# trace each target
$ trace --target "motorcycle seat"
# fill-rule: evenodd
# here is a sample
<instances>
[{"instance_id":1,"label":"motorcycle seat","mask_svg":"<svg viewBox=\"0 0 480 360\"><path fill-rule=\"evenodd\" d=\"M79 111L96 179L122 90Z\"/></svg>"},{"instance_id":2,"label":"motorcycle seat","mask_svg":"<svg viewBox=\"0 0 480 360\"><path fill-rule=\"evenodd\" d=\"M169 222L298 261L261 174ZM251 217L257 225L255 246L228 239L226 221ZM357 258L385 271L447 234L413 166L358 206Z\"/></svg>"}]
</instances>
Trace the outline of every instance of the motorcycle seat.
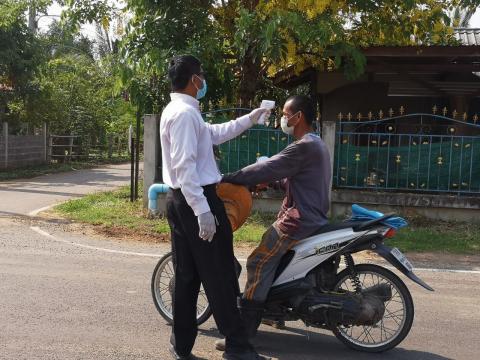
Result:
<instances>
[{"instance_id":1,"label":"motorcycle seat","mask_svg":"<svg viewBox=\"0 0 480 360\"><path fill-rule=\"evenodd\" d=\"M346 221L344 222L330 223L322 226L311 235L309 236L313 236L321 234L335 231L344 229L353 228L359 225L359 221Z\"/></svg>"},{"instance_id":2,"label":"motorcycle seat","mask_svg":"<svg viewBox=\"0 0 480 360\"><path fill-rule=\"evenodd\" d=\"M392 214L387 214L380 217L376 219L372 219L364 221L354 220L347 220L343 222L331 223L324 225L314 232L311 236L322 234L339 230L351 228L355 231L360 231L368 229L378 225L380 222L380 224L394 216L393 212Z\"/></svg>"}]
</instances>

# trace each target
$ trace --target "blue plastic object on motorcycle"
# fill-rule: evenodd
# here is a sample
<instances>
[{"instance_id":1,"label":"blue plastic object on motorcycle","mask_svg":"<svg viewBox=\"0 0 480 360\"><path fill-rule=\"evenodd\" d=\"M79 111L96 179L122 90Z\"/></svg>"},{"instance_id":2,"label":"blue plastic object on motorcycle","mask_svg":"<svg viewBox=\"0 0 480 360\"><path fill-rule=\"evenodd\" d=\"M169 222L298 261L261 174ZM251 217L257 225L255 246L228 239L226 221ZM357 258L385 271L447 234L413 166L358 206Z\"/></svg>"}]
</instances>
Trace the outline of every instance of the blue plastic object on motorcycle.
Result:
<instances>
[{"instance_id":1,"label":"blue plastic object on motorcycle","mask_svg":"<svg viewBox=\"0 0 480 360\"><path fill-rule=\"evenodd\" d=\"M356 204L352 204L352 214L351 221L365 221L372 220L380 218L384 216L384 214L380 212L364 208ZM390 217L386 219L381 223L392 228L397 229L408 226L408 222L404 219L400 217Z\"/></svg>"}]
</instances>

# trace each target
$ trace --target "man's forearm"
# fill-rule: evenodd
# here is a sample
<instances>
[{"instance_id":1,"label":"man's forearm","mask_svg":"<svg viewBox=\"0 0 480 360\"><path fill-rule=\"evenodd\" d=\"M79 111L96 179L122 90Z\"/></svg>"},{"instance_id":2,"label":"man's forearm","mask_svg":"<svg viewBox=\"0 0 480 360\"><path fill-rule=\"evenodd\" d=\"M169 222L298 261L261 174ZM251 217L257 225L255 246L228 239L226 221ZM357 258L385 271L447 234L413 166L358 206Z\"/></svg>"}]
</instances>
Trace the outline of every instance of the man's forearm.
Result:
<instances>
[{"instance_id":1,"label":"man's forearm","mask_svg":"<svg viewBox=\"0 0 480 360\"><path fill-rule=\"evenodd\" d=\"M226 123L218 124L207 124L210 130L210 131L214 145L218 145L223 143L236 137L251 127L252 124L247 114L235 120L230 121Z\"/></svg>"},{"instance_id":2,"label":"man's forearm","mask_svg":"<svg viewBox=\"0 0 480 360\"><path fill-rule=\"evenodd\" d=\"M268 169L257 164L253 164L233 173L228 174L224 175L222 181L240 185L253 186L262 183L268 183L276 181L280 179L274 179Z\"/></svg>"},{"instance_id":3,"label":"man's forearm","mask_svg":"<svg viewBox=\"0 0 480 360\"><path fill-rule=\"evenodd\" d=\"M260 162L250 165L234 173L225 175L223 181L242 185L251 186L263 183L268 183L278 181L293 176L298 170L302 159L299 153L296 145L292 144L266 161Z\"/></svg>"}]
</instances>

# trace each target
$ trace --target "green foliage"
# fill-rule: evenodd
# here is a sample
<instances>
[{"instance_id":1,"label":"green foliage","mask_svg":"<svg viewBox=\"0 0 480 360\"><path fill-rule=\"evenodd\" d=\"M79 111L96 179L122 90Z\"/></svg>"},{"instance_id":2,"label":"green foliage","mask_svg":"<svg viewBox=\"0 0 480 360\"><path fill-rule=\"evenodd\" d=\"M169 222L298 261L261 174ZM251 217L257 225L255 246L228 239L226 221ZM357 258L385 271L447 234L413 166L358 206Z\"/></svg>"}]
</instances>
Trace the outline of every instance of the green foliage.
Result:
<instances>
[{"instance_id":1,"label":"green foliage","mask_svg":"<svg viewBox=\"0 0 480 360\"><path fill-rule=\"evenodd\" d=\"M86 56L92 60L94 60L94 52L93 54L94 41L91 40L75 31L73 32L67 27L57 21L53 21L46 33L38 35L38 37L42 42L45 52L49 54L49 58L57 58L63 56L72 54L77 55L82 55Z\"/></svg>"},{"instance_id":2,"label":"green foliage","mask_svg":"<svg viewBox=\"0 0 480 360\"><path fill-rule=\"evenodd\" d=\"M91 23L96 22L104 23L108 22L110 18L115 11L115 8L110 4L111 2L107 0L62 0L58 2L66 6L66 10L62 13L62 20L65 25L72 25L75 27L80 23L87 22Z\"/></svg>"},{"instance_id":3,"label":"green foliage","mask_svg":"<svg viewBox=\"0 0 480 360\"><path fill-rule=\"evenodd\" d=\"M347 78L356 78L364 72L365 59L360 50L362 46L388 45L456 44L448 15L453 6L463 6L471 9L478 5L479 0L406 0L375 1L371 0L267 1L234 0L230 1L167 1L127 0L127 8L133 15L124 43L124 59L129 68L128 77L132 78L133 73L141 74L144 86L134 82L126 86L136 89L148 90L148 84L157 102L153 107L158 107L168 100L168 87L164 85L169 58L178 53L191 53L199 57L208 71L209 91L203 104L217 104L239 98L245 103L259 96L277 91L269 79L284 69L292 69L296 74L310 67L326 71L343 70ZM136 98L139 91L134 91Z\"/></svg>"},{"instance_id":4,"label":"green foliage","mask_svg":"<svg viewBox=\"0 0 480 360\"><path fill-rule=\"evenodd\" d=\"M125 132L133 118L133 108L119 97L114 95L114 77L111 71L111 61L104 59L100 61L94 61L86 55L74 54L67 54L50 60L41 67L35 80L41 95L37 98L31 111L40 121L49 123L51 133L60 134L77 134L104 139L107 132Z\"/></svg>"},{"instance_id":5,"label":"green foliage","mask_svg":"<svg viewBox=\"0 0 480 360\"><path fill-rule=\"evenodd\" d=\"M26 12L44 13L51 0L0 0L0 85L13 90L0 92L0 107L7 105L9 112L3 118L10 121L47 121L59 132L103 133L128 127L136 109L142 113L159 112L169 100L168 65L172 56L188 52L200 58L206 71L209 90L202 102L205 109L241 101L245 107L263 97L271 97L280 102L292 92L277 88L274 81L312 68L324 71L342 71L347 78L355 78L363 73L365 64L362 47L382 45L456 44L451 25L459 22L460 9L468 16L480 4L480 0L296 0L210 0L188 1L158 0L125 0L125 9L116 8L110 0L61 0L61 4L66 5L61 24L54 24L46 36L29 33L26 23ZM108 29L110 23L120 18L128 18L128 24L122 40L121 51L117 53L117 45L104 47L95 53L93 43L78 34L79 23L96 22L98 29ZM131 100L126 104L122 97Z\"/></svg>"},{"instance_id":6,"label":"green foliage","mask_svg":"<svg viewBox=\"0 0 480 360\"><path fill-rule=\"evenodd\" d=\"M27 9L27 5L26 1L0 0L0 28L4 29L12 26L18 23L19 18L23 18L23 15Z\"/></svg>"},{"instance_id":7,"label":"green foliage","mask_svg":"<svg viewBox=\"0 0 480 360\"><path fill-rule=\"evenodd\" d=\"M122 99L115 90L118 62L114 54L98 59L94 59L94 43L67 26L54 22L46 34L34 34L27 28L25 14L28 7L33 5L39 12L51 1L16 1L8 0L0 2L0 44L0 84L5 91L0 90L0 110L7 110L0 120L9 122L13 129L20 123L29 123L35 125L47 122L52 133L59 134L78 134L103 140L108 132L126 132L134 117L134 110L131 104Z\"/></svg>"},{"instance_id":8,"label":"green foliage","mask_svg":"<svg viewBox=\"0 0 480 360\"><path fill-rule=\"evenodd\" d=\"M27 3L23 1L1 0L0 6L0 85L9 90L5 91L0 91L0 120L6 120L12 122L12 125L21 118L21 115L24 111L24 107L29 97L34 95L36 90L31 81L37 67L43 59L43 54L41 45L37 38L28 30L24 14L27 8ZM2 110L11 110L2 116ZM7 104L11 104L7 109Z\"/></svg>"},{"instance_id":9,"label":"green foliage","mask_svg":"<svg viewBox=\"0 0 480 360\"><path fill-rule=\"evenodd\" d=\"M168 101L169 85L165 82L169 59L174 55L185 52L191 53L204 60L204 68L208 74L209 90L204 102L217 102L225 96L228 91L224 84L232 75L225 73L222 47L218 40L222 36L212 24L209 16L208 7L212 7L213 1L182 2L172 1L147 1L127 0L129 10L133 11L134 15L129 24L123 44L123 51L124 65L122 78L133 100L147 109L158 109ZM153 99L141 99L149 92L153 94Z\"/></svg>"}]
</instances>

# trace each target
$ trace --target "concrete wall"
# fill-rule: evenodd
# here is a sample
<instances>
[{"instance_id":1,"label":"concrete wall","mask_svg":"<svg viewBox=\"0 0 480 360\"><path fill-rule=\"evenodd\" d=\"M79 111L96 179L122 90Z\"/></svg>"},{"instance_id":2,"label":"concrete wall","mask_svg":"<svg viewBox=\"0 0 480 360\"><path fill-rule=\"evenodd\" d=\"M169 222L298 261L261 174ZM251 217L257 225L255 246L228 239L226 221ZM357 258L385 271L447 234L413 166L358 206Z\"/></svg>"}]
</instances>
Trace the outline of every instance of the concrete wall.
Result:
<instances>
[{"instance_id":1,"label":"concrete wall","mask_svg":"<svg viewBox=\"0 0 480 360\"><path fill-rule=\"evenodd\" d=\"M348 190L334 190L332 194L331 215L334 217L343 218L351 214L351 205L355 203L365 207L387 213L392 212L406 216L422 216L434 220L469 222L480 223L480 197L467 197L444 194L440 195L405 193L392 193ZM279 210L281 203L281 196L278 194L271 194L267 197L254 199L254 210L260 211L275 212Z\"/></svg>"},{"instance_id":2,"label":"concrete wall","mask_svg":"<svg viewBox=\"0 0 480 360\"><path fill-rule=\"evenodd\" d=\"M40 135L34 135L16 136L8 134L8 125L4 122L2 135L0 138L0 169L15 168L42 164L46 163L47 147L45 130L47 129L44 127L44 133Z\"/></svg>"},{"instance_id":3,"label":"concrete wall","mask_svg":"<svg viewBox=\"0 0 480 360\"><path fill-rule=\"evenodd\" d=\"M338 216L349 213L352 202L373 209L377 209L383 212L392 212L404 214L406 216L414 216L419 215L434 220L459 221L480 223L480 197L475 197L461 196L446 194L438 194L393 193L345 190L337 190L332 193L332 215Z\"/></svg>"},{"instance_id":4,"label":"concrete wall","mask_svg":"<svg viewBox=\"0 0 480 360\"><path fill-rule=\"evenodd\" d=\"M351 205L355 203L370 209L378 210L384 213L388 213L392 212L407 217L423 216L428 219L436 220L480 223L480 198L472 197L460 197L449 195L402 194L396 193L365 192L346 190L334 190L332 194L331 216L337 218L347 218L351 213ZM253 211L266 212L278 212L280 208L282 200L282 194L278 193L269 193L269 195L261 198L255 198L253 204ZM158 201L159 209L161 213L165 213L165 197L160 195Z\"/></svg>"}]
</instances>

